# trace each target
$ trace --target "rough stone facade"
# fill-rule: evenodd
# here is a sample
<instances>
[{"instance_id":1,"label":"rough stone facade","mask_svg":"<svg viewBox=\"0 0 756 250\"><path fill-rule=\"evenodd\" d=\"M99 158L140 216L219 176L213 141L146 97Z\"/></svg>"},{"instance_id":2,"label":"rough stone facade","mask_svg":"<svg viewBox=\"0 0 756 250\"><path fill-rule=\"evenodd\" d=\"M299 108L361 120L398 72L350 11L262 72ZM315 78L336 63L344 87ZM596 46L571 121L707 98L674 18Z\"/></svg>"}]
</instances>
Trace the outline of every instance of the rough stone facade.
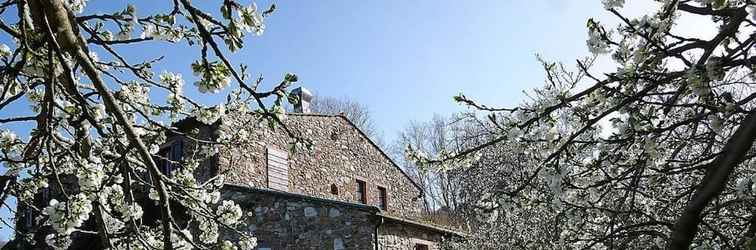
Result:
<instances>
[{"instance_id":1,"label":"rough stone facade","mask_svg":"<svg viewBox=\"0 0 756 250\"><path fill-rule=\"evenodd\" d=\"M397 250L416 249L416 245L423 245L427 246L427 249L434 250L440 249L440 245L443 241L444 237L436 231L429 230L415 225L387 219L385 219L383 224L379 227L378 234L378 240L381 250Z\"/></svg>"},{"instance_id":2,"label":"rough stone facade","mask_svg":"<svg viewBox=\"0 0 756 250\"><path fill-rule=\"evenodd\" d=\"M363 180L367 185L367 205L379 206L378 187L386 188L388 205L385 213L395 216L410 218L418 217L420 211L421 191L386 155L349 121L344 117L339 115L291 114L284 121L288 128L313 142L313 150L301 149L289 154L288 191L296 193L348 202L358 202L359 197L355 194L357 186L356 180ZM287 151L292 140L282 129L272 130L268 128L266 123L248 129L254 144L221 149L219 153L219 173L233 173L227 175L226 182L233 184L260 187L268 187L267 179L266 148L270 147ZM247 123L241 118L230 116L219 125L224 131L237 131ZM331 194L332 185L336 186L338 194Z\"/></svg>"},{"instance_id":3,"label":"rough stone facade","mask_svg":"<svg viewBox=\"0 0 756 250\"><path fill-rule=\"evenodd\" d=\"M260 249L437 249L444 236L459 236L454 232L415 222L410 219L419 217L422 191L390 158L347 119L340 115L291 114L283 121L293 133L313 141L312 149L289 150L291 139L282 129L271 129L265 124L253 122L243 116L231 115L212 125L203 125L190 118L175 124L186 135L209 141L230 135L246 134L247 142L218 148L217 154L202 161L194 175L202 182L222 173L225 177L226 185L223 194L225 198L232 199L242 206L247 220L245 229L257 237ZM178 144L182 150L175 157L187 160L201 151L198 144L180 134L170 134L160 152L173 150ZM287 183L277 187L285 190L271 190L269 184L269 150L287 155L280 163L288 169L285 175ZM74 249L99 249L98 240L88 240L84 234ZM158 221L157 208L144 203L144 221ZM357 191L359 181L366 184L364 192L366 200L363 205ZM381 207L381 195L385 198L386 209ZM33 218L31 214L20 218ZM31 245L22 249L34 249ZM145 197L137 196L138 202ZM93 223L85 228L93 228ZM168 169L175 167L166 164ZM223 235L230 238L232 234Z\"/></svg>"},{"instance_id":4,"label":"rough stone facade","mask_svg":"<svg viewBox=\"0 0 756 250\"><path fill-rule=\"evenodd\" d=\"M234 200L242 206L247 217L247 230L253 233L258 239L258 249L375 249L375 234L378 221L375 215L377 208L363 205L344 203L283 192L235 186L227 186L223 197Z\"/></svg>"},{"instance_id":5,"label":"rough stone facade","mask_svg":"<svg viewBox=\"0 0 756 250\"><path fill-rule=\"evenodd\" d=\"M213 141L221 137L232 137L244 134L248 141L230 146L221 146L214 157L204 161L196 175L199 180L204 180L218 174L224 174L227 185L223 195L238 202L248 216L247 229L258 238L261 249L414 249L418 246L427 246L416 249L438 249L444 237L459 236L454 232L415 222L420 213L422 191L390 158L347 119L340 115L291 114L283 121L291 132L312 141L312 149L300 148L294 151L290 150L291 137L282 129L270 129L267 124L256 122L248 117L239 115L228 115L214 125L201 125L195 122L185 122L178 125L183 130L194 130L190 134L205 140ZM282 190L273 190L269 184L270 158L270 150L286 155L286 159L274 164L283 164L286 168L287 183ZM358 180L365 183L366 201L363 205L357 192ZM380 209L379 187L384 189L387 203L386 209ZM186 142L183 146L185 155L197 150L196 146ZM167 141L181 140L181 136L174 136Z\"/></svg>"}]
</instances>

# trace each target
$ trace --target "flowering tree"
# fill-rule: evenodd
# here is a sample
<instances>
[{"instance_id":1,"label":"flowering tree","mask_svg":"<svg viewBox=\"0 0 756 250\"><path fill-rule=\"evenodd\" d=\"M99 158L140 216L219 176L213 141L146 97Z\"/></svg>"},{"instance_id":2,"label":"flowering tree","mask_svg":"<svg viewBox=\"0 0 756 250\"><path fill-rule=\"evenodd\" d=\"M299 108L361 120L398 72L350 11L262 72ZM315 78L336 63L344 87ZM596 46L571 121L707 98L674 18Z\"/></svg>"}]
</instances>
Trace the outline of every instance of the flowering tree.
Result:
<instances>
[{"instance_id":1,"label":"flowering tree","mask_svg":"<svg viewBox=\"0 0 756 250\"><path fill-rule=\"evenodd\" d=\"M562 64L542 61L546 76L545 86L533 92L530 100L514 108L497 108L483 105L461 94L454 99L479 111L488 113L487 122L495 135L484 143L457 152L443 152L433 157L413 148L406 152L419 163L447 167L465 161L471 169L498 149L503 159L515 159L494 164L495 182L484 188L475 206L486 215L481 232L501 244L526 247L617 248L656 248L687 249L692 246L705 247L739 248L756 245L756 170L752 145L756 135L756 92L753 88L756 66L756 2L749 0L658 0L659 10L639 18L629 17L620 13L625 0L604 0L606 10L616 16L620 23L615 29L609 29L593 19L588 21L588 48L597 56L608 54L620 67L615 71L597 75L588 70L595 58L577 60L577 70L569 70ZM719 30L711 37L686 37L677 32L676 20L686 16L706 17Z\"/></svg>"},{"instance_id":2,"label":"flowering tree","mask_svg":"<svg viewBox=\"0 0 756 250\"><path fill-rule=\"evenodd\" d=\"M252 249L257 244L254 236L236 229L243 216L241 208L232 201L220 199L219 190L223 183L222 175L200 181L193 173L204 159L213 155L216 145L233 141L202 141L191 132L180 131L169 124L186 116L195 116L199 122L210 124L222 118L227 111L250 113L256 122L265 121L289 131L280 121L284 116L282 103L288 99L287 87L298 80L294 74L287 74L273 89L266 91L257 89L263 78L252 79L247 74L245 65L233 65L226 55L242 48L246 34L261 35L264 29L263 19L272 13L275 5L264 11L252 4L246 5L234 0L219 1L220 15L215 17L188 0L173 0L168 11L147 16L137 16L137 6L129 5L122 10L107 14L83 14L86 0L8 0L0 2L0 30L15 40L13 45L0 44L0 114L5 114L0 119L0 163L8 170L0 179L0 199L15 196L19 205L33 212L36 221L49 229L41 242L21 234L15 239L62 249L86 237L98 239L102 247L114 249L191 249L195 248ZM226 103L213 106L204 106L184 95L184 81L181 75L169 72L155 73L152 68L160 59L134 62L120 52L121 48L143 46L149 43L185 43L201 52L201 56L189 66L196 76L195 86L203 93L219 93L233 82L240 87L229 91ZM155 161L170 161L156 153L168 133L181 135L190 140L194 153L178 162L182 167L169 174L159 169ZM141 220L143 210L138 197L148 197L159 205L158 223ZM20 104L32 106L27 114L6 112L7 107ZM44 190L49 190L52 199L46 204L40 205L34 202ZM219 237L219 231L233 233L238 241L232 242ZM29 133L10 130L11 124L32 127ZM95 52L106 53L111 60L100 60ZM306 141L289 132L298 143Z\"/></svg>"}]
</instances>

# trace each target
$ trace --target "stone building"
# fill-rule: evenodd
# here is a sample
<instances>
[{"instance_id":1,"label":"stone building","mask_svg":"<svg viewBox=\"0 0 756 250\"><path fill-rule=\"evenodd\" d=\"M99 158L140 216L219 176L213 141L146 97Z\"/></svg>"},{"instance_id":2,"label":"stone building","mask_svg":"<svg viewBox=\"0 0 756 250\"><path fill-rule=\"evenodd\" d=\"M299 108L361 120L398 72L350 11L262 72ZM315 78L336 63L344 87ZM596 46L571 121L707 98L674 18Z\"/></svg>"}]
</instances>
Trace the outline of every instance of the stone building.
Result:
<instances>
[{"instance_id":1,"label":"stone building","mask_svg":"<svg viewBox=\"0 0 756 250\"><path fill-rule=\"evenodd\" d=\"M370 139L343 115L322 115L309 112L310 93L302 88L295 90L302 102L282 121L292 132L312 141L312 149L290 150L291 137L281 129L271 129L267 124L250 123L248 117L232 112L211 126L201 123L190 117L173 125L180 130L187 131L203 140L214 141L221 136L231 136L238 133L247 133L251 143L220 147L217 154L201 163L196 173L198 180L206 180L221 174L225 176L224 198L233 200L241 206L247 216L246 229L258 238L258 249L379 249L394 250L415 249L419 250L438 249L443 240L463 236L463 234L437 226L419 222L421 204L423 197L422 189ZM170 135L158 152L161 156L178 162L195 148L191 141L180 135ZM32 219L39 214L19 206L17 225L21 232L31 233L38 242L43 242L49 228L39 227ZM93 235L77 234L74 249L101 249L99 242ZM143 221L156 221L158 217L154 203L140 202L144 208ZM46 189L37 195L38 205L43 206L60 191ZM17 249L47 249L44 245L17 245ZM159 167L168 174L174 166L158 160ZM94 222L89 219L84 227L94 229ZM146 197L134 197L141 201ZM69 185L73 190L77 185Z\"/></svg>"},{"instance_id":2,"label":"stone building","mask_svg":"<svg viewBox=\"0 0 756 250\"><path fill-rule=\"evenodd\" d=\"M227 184L223 195L240 204L247 214L252 214L248 222L248 228L258 239L260 249L438 249L441 242L451 237L462 237L460 233L436 226L418 222L423 194L420 187L370 139L343 115L310 114L308 104L311 97L308 91L300 88L295 90L301 101L282 122L293 132L312 141L314 147L310 150L289 150L291 138L283 129L271 129L265 124L249 125L244 116L230 115L212 125L205 125L190 119L179 122L176 127L186 130L198 129L201 138L213 140L225 133L248 133L254 143L220 148L217 156L202 164L208 175L223 173ZM177 136L168 140L166 147L183 146L182 138Z\"/></svg>"}]
</instances>

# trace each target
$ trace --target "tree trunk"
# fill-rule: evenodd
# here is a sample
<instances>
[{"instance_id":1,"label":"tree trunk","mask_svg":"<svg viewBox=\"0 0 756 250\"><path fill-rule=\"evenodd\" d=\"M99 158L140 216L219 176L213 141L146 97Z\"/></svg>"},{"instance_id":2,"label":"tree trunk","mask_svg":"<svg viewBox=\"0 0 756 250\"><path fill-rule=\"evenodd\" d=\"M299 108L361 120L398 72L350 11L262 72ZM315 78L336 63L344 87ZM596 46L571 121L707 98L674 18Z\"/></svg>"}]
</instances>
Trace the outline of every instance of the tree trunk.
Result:
<instances>
[{"instance_id":1,"label":"tree trunk","mask_svg":"<svg viewBox=\"0 0 756 250\"><path fill-rule=\"evenodd\" d=\"M688 203L682 214L677 220L674 226L668 243L669 249L688 249L698 230L698 226L702 219L701 214L706 206L721 193L729 180L731 174L737 165L743 161L744 157L750 149L756 136L756 112L751 112L732 136L727 142L721 154L708 165L704 178L698 185L697 189L693 197Z\"/></svg>"}]
</instances>

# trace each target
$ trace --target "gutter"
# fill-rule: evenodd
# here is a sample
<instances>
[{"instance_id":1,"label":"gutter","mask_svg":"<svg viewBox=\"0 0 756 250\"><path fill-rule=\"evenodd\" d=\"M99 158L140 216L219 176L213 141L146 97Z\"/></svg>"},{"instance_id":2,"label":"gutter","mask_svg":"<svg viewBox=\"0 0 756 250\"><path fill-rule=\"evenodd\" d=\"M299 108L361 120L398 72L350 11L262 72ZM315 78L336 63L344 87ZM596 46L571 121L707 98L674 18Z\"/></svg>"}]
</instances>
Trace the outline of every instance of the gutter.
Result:
<instances>
[{"instance_id":1,"label":"gutter","mask_svg":"<svg viewBox=\"0 0 756 250\"><path fill-rule=\"evenodd\" d=\"M380 227L384 222L384 218L381 216L377 214L375 214L379 219L379 221L375 228L374 239L375 237L375 250L379 250L379 243L378 234L379 234L378 230Z\"/></svg>"}]
</instances>

